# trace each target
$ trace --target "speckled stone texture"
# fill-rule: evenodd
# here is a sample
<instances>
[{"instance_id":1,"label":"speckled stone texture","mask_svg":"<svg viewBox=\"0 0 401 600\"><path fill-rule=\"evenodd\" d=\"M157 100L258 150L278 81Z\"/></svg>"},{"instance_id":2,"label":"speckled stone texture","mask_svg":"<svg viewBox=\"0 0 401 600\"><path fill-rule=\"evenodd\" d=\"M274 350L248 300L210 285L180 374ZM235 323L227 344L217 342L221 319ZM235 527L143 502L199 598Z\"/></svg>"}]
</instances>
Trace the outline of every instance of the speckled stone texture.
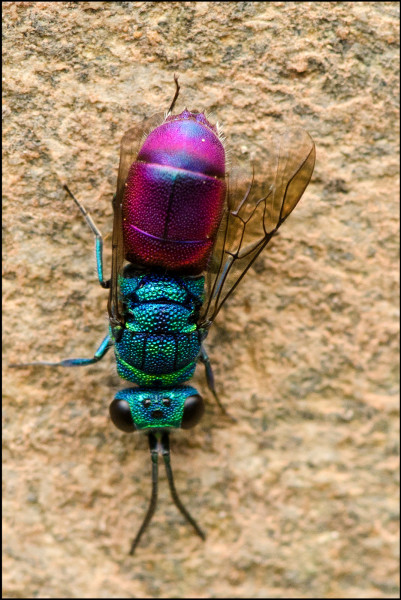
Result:
<instances>
[{"instance_id":1,"label":"speckled stone texture","mask_svg":"<svg viewBox=\"0 0 401 600\"><path fill-rule=\"evenodd\" d=\"M4 331L3 470L3 597L127 598L152 597L398 598L398 152L399 4L395 2L171 2L4 2L3 7L3 115ZM309 130L316 142L317 160L314 176L298 207L219 316L207 341L219 391L237 423L222 419L206 388L202 367L191 382L208 400L204 419L192 432L179 432L172 439L172 462L180 497L209 536L204 544L192 532L171 502L165 477L161 474L159 504L154 520L133 559L126 554L146 509L150 492L150 465L146 438L120 433L109 421L108 406L120 386L111 351L102 362L86 369L6 368L10 362L92 355L107 330L106 293L96 282L92 234L61 184L67 181L105 235L105 268L110 269L112 215L111 200L116 184L120 138L134 121L168 108L174 94L173 73L179 74L182 89L176 110L204 110L223 126L228 150L249 168L251 157L263 158L264 142L272 125L297 125Z\"/></svg>"}]
</instances>

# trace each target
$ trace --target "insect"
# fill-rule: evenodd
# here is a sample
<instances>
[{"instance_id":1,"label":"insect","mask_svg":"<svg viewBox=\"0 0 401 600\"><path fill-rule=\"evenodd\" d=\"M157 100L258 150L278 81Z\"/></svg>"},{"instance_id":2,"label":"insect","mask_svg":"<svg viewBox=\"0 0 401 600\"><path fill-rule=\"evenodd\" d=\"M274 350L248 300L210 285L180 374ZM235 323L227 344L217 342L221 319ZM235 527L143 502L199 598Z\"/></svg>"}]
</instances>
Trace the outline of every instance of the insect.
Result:
<instances>
[{"instance_id":1,"label":"insect","mask_svg":"<svg viewBox=\"0 0 401 600\"><path fill-rule=\"evenodd\" d=\"M134 126L124 134L121 143L117 188L113 200L112 268L109 281L103 277L103 239L89 214L68 188L63 186L78 207L95 237L97 270L99 284L108 290L109 331L92 358L75 358L54 362L32 362L12 366L40 365L69 367L89 365L101 360L108 350L114 347L118 376L136 385L118 391L110 406L110 415L114 424L124 432L145 431L148 436L152 467L152 489L149 507L130 549L133 554L155 511L158 487L158 454L162 455L173 501L184 517L203 540L205 534L181 502L176 491L170 461L169 432L175 428L189 429L199 423L204 411L204 402L197 390L187 384L193 375L197 362L204 363L208 388L222 411L226 412L216 393L212 368L203 342L220 310L259 255L297 204L310 181L315 161L315 146L309 134L300 129L291 129L275 135L264 149L267 156L259 184L253 174L245 188L233 168L227 175L225 145L218 126L211 124L204 113L186 110L174 116L173 111L180 89L175 76L176 92L167 113Z\"/></svg>"}]
</instances>

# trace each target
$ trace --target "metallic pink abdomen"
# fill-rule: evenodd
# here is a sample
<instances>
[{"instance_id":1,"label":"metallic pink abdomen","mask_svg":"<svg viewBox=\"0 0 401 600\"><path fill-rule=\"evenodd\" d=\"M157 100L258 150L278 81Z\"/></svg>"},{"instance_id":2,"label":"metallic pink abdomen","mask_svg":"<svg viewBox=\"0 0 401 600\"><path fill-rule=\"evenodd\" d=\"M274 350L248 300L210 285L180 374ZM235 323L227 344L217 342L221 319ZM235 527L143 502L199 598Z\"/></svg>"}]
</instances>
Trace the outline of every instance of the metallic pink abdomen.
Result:
<instances>
[{"instance_id":1,"label":"metallic pink abdomen","mask_svg":"<svg viewBox=\"0 0 401 600\"><path fill-rule=\"evenodd\" d=\"M225 196L225 152L217 133L202 113L196 114L185 111L179 115L168 117L166 121L149 134L128 174L123 201L123 225L125 258L130 262L150 267L159 267L185 274L197 274L205 270L221 218Z\"/></svg>"}]
</instances>

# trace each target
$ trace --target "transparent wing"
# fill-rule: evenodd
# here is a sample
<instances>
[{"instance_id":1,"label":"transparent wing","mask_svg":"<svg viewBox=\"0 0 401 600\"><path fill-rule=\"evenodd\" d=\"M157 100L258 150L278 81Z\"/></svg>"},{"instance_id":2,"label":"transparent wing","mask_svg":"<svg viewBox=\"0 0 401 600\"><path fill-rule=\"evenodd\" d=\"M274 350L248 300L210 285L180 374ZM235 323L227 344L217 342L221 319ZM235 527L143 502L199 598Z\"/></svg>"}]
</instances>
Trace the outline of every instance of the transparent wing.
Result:
<instances>
[{"instance_id":1,"label":"transparent wing","mask_svg":"<svg viewBox=\"0 0 401 600\"><path fill-rule=\"evenodd\" d=\"M222 306L235 289L257 257L267 245L278 229L295 207L309 183L315 163L315 145L309 134L301 129L290 129L272 135L268 142L264 144L259 157L259 163L255 165L251 182L246 186L241 172L235 166L228 177L226 209L222 220L210 262L207 276L206 299L200 317L200 326L207 329L215 319ZM256 174L262 179L262 183L256 178Z\"/></svg>"},{"instance_id":2,"label":"transparent wing","mask_svg":"<svg viewBox=\"0 0 401 600\"><path fill-rule=\"evenodd\" d=\"M122 227L122 203L126 181L130 167L135 160L140 149L146 137L152 130L163 122L165 117L164 113L158 113L149 118L144 120L130 128L124 135L121 141L120 150L120 159L117 183L117 189L113 199L113 216L112 253L112 260L111 281L108 305L108 312L110 321L113 326L124 324L119 300L118 285L118 277L121 271L124 260L123 234Z\"/></svg>"}]
</instances>

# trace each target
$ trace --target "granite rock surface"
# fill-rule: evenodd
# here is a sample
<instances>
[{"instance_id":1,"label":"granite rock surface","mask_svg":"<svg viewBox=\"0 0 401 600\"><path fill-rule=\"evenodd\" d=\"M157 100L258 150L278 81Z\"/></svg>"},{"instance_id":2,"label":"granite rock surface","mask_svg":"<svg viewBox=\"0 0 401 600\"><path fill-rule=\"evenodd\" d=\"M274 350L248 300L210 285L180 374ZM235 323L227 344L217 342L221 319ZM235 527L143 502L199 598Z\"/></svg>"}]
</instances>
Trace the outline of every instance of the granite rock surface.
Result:
<instances>
[{"instance_id":1,"label":"granite rock surface","mask_svg":"<svg viewBox=\"0 0 401 600\"><path fill-rule=\"evenodd\" d=\"M399 2L4 2L3 7L3 226L3 349L4 353L3 420L3 597L129 598L140 597L398 598L398 350ZM207 390L201 366L193 379L209 404L202 423L192 432L178 432L172 439L172 460L180 496L208 534L205 544L193 535L170 500L166 479L161 473L158 511L134 559L126 553L146 509L150 492L150 466L146 438L121 434L109 422L108 405L121 385L111 355L88 369L7 368L8 363L92 355L107 329L106 292L97 285L91 233L61 186L66 181L89 211L105 238L105 261L109 270L112 220L111 198L115 190L120 138L133 122L168 108L173 95L173 73L179 74L182 90L176 109L205 110L223 126L227 147L251 173L250 162L262 156L271 126L303 126L314 138L318 154L313 179L299 205L222 312L207 339L220 395L237 421L235 425L221 417Z\"/></svg>"}]
</instances>

